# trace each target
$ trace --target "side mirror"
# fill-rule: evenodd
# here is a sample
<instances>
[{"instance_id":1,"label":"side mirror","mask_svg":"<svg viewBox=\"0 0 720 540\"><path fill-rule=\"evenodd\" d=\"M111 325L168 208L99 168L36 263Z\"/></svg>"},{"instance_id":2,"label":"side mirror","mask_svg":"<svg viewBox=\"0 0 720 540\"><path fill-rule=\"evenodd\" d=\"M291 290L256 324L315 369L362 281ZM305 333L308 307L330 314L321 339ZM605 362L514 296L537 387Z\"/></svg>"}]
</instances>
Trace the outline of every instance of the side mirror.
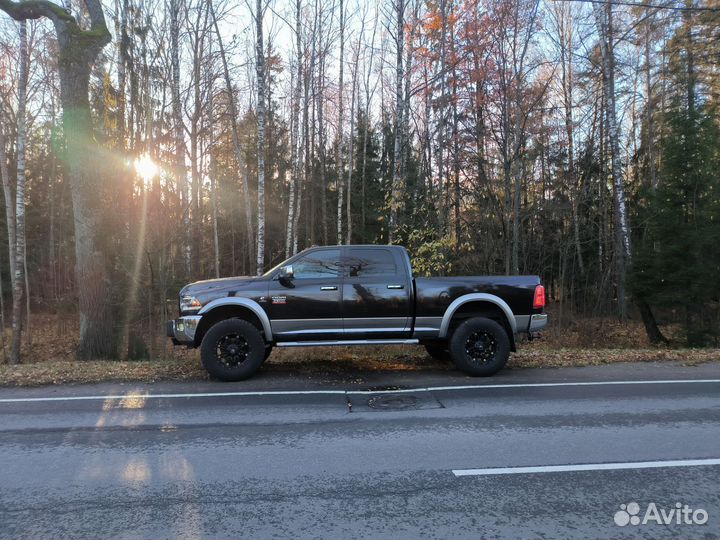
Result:
<instances>
[{"instance_id":1,"label":"side mirror","mask_svg":"<svg viewBox=\"0 0 720 540\"><path fill-rule=\"evenodd\" d=\"M282 266L279 271L278 276L279 280L289 280L293 278L294 276L293 269L292 265L288 265L286 266Z\"/></svg>"}]
</instances>

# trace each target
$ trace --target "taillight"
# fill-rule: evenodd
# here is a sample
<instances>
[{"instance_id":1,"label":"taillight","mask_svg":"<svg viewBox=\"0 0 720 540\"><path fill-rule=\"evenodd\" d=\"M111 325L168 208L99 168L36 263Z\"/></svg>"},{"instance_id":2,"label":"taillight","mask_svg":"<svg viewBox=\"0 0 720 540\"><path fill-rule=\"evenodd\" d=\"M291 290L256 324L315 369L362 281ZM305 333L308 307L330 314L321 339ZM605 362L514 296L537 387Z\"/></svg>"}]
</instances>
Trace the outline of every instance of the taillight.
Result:
<instances>
[{"instance_id":1,"label":"taillight","mask_svg":"<svg viewBox=\"0 0 720 540\"><path fill-rule=\"evenodd\" d=\"M545 299L545 290L543 285L537 285L535 289L533 303L533 309L540 309L544 307L546 302Z\"/></svg>"}]
</instances>

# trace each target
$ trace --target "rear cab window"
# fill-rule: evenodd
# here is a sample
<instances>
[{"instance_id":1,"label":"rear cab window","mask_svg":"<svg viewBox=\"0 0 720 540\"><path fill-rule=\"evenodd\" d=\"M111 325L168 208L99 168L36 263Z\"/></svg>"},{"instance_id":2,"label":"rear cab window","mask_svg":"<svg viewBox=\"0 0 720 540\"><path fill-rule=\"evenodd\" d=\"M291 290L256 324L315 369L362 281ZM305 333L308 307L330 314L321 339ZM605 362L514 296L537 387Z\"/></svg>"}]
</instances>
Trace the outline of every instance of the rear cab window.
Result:
<instances>
[{"instance_id":1,"label":"rear cab window","mask_svg":"<svg viewBox=\"0 0 720 540\"><path fill-rule=\"evenodd\" d=\"M343 265L345 268L347 277L352 278L358 278L372 276L394 276L402 273L401 267L393 250L385 248L372 248L350 247L346 249Z\"/></svg>"}]
</instances>

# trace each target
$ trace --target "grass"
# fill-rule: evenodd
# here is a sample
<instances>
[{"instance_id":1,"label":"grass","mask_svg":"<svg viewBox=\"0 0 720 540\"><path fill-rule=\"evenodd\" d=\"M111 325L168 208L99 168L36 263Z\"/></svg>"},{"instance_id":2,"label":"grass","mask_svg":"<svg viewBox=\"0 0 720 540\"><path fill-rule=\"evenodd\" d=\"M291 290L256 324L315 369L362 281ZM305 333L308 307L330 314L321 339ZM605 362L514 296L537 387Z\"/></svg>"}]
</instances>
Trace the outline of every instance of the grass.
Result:
<instances>
[{"instance_id":1,"label":"grass","mask_svg":"<svg viewBox=\"0 0 720 540\"><path fill-rule=\"evenodd\" d=\"M107 382L204 381L209 379L200 363L197 351L182 351L165 359L137 361L75 361L63 360L26 363L16 366L0 365L0 386L33 386L70 383L74 384ZM362 375L372 371L400 372L454 370L453 364L435 361L427 356L421 347L402 347L324 348L275 350L262 369L268 373L338 380L345 382L362 381ZM549 350L538 347L526 347L511 356L508 368L513 369L549 367L589 366L621 362L644 362L667 361L690 365L720 361L720 349L569 349Z\"/></svg>"}]
</instances>

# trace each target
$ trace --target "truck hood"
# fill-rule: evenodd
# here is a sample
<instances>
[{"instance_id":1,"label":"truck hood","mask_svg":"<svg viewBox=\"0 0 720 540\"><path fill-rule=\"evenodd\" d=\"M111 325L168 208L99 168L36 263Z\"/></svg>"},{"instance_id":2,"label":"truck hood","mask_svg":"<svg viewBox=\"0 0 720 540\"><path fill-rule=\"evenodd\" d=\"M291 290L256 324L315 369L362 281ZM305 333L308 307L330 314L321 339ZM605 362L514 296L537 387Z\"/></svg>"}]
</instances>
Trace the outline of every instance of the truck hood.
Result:
<instances>
[{"instance_id":1,"label":"truck hood","mask_svg":"<svg viewBox=\"0 0 720 540\"><path fill-rule=\"evenodd\" d=\"M191 283L182 288L179 294L181 297L186 295L197 297L204 305L208 300L224 296L233 295L232 292L240 290L256 282L259 278L251 276L234 277L204 280Z\"/></svg>"}]
</instances>

